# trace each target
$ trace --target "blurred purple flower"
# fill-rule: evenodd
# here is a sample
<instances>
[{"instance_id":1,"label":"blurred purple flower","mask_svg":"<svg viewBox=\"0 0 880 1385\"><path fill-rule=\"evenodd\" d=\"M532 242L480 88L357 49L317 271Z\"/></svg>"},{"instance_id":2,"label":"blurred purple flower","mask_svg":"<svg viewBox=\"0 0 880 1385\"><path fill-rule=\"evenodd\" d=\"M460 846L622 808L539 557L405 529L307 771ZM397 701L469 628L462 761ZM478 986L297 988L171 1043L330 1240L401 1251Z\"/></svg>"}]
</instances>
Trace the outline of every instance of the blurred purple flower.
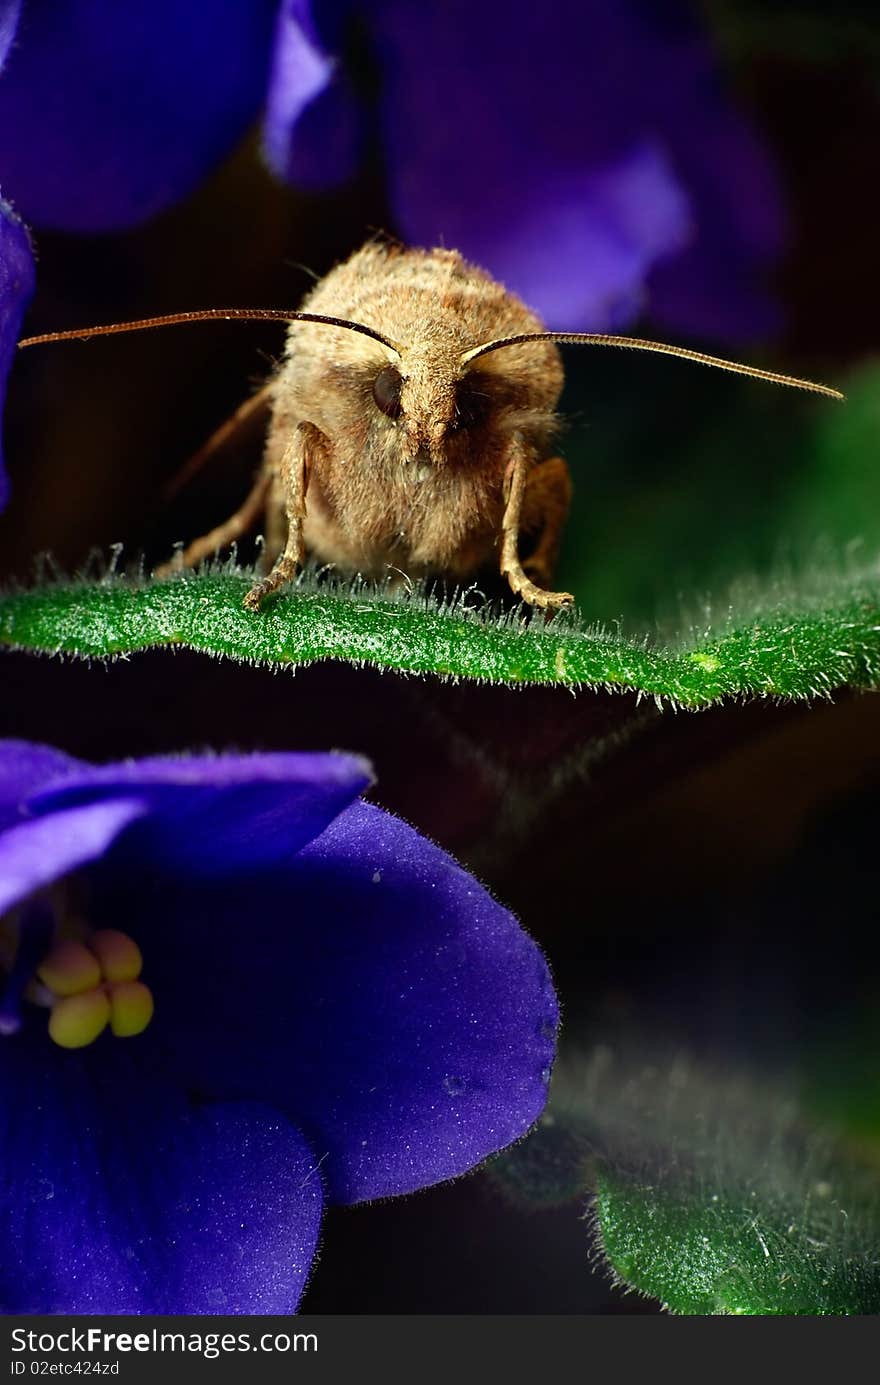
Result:
<instances>
[{"instance_id":1,"label":"blurred purple flower","mask_svg":"<svg viewBox=\"0 0 880 1385\"><path fill-rule=\"evenodd\" d=\"M0 415L4 403L7 377L12 363L24 311L34 287L34 262L28 233L9 205L0 198ZM3 463L2 441L0 441L0 510L4 509L8 496L8 482Z\"/></svg>"},{"instance_id":2,"label":"blurred purple flower","mask_svg":"<svg viewBox=\"0 0 880 1385\"><path fill-rule=\"evenodd\" d=\"M258 115L264 97L276 0L214 0L197 6L176 0L72 0L23 0L18 31L0 82L0 188L30 225L80 232L118 229L135 225L186 195L226 155Z\"/></svg>"},{"instance_id":3,"label":"blurred purple flower","mask_svg":"<svg viewBox=\"0 0 880 1385\"><path fill-rule=\"evenodd\" d=\"M442 6L414 7L405 0L353 0L310 8L306 0L282 0L266 119L266 156L279 176L321 187L348 175L355 159L352 130L373 128L381 143L395 228L412 244L447 243L490 269L557 328L618 328L647 306L654 318L679 331L718 337L747 335L770 328L776 317L759 277L780 247L783 217L774 172L759 141L725 98L710 46L682 0L662 0L647 7L636 0L556 0L552 5L501 5L492 0L449 0ZM355 21L365 35L376 95L357 100L351 66L318 58L344 50L346 29ZM302 110L289 95L309 53L309 104Z\"/></svg>"},{"instance_id":4,"label":"blurred purple flower","mask_svg":"<svg viewBox=\"0 0 880 1385\"><path fill-rule=\"evenodd\" d=\"M617 328L643 310L676 332L720 338L760 333L776 320L760 279L780 247L783 220L774 172L758 139L726 99L708 42L682 0L557 0L549 6L461 0L419 7L408 0L215 0L207 7L162 0L121 6L111 0L59 0L49 7L25 0L17 47L0 86L0 183L28 221L69 230L113 229L132 225L185 195L228 151L266 103L264 146L269 163L281 178L318 188L348 179L367 150L381 148L395 230L413 244L451 244L504 280L556 328Z\"/></svg>"},{"instance_id":5,"label":"blurred purple flower","mask_svg":"<svg viewBox=\"0 0 880 1385\"><path fill-rule=\"evenodd\" d=\"M94 768L43 745L0 742L0 962L6 976L0 1006L0 1309L5 1312L283 1313L295 1308L312 1262L324 1199L342 1204L402 1193L461 1174L526 1131L544 1106L557 1022L557 1005L544 958L508 912L448 856L399 820L359 800L370 769L355 756L313 753L159 758ZM102 960L100 974L69 984L83 958L94 969L104 929L123 930L139 946L156 1009L151 1024L137 1038L79 1035L80 1049L53 1045L39 1003L50 1006L53 1025L83 1004L105 1018L128 984ZM75 961L52 962L60 935Z\"/></svg>"}]
</instances>

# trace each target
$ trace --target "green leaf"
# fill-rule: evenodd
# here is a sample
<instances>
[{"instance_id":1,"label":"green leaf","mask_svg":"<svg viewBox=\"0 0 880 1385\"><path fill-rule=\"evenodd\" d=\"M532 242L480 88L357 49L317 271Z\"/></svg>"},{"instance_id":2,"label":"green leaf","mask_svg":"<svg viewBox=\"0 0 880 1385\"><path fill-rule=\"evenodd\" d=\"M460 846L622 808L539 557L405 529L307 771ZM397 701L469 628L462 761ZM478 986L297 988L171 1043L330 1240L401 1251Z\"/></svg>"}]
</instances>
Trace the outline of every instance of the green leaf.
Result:
<instances>
[{"instance_id":1,"label":"green leaf","mask_svg":"<svg viewBox=\"0 0 880 1385\"><path fill-rule=\"evenodd\" d=\"M241 607L250 578L234 568L142 584L119 578L62 582L0 594L0 643L12 648L106 659L157 646L180 646L254 663L294 666L329 658L411 672L511 684L536 683L637 690L687 706L702 706L726 696L752 694L797 698L825 695L842 686L873 687L880 681L880 583L872 573L824 583L824 599L802 591L798 597L778 589L773 602L751 615L748 603L716 630L709 626L683 648L655 647L591 628L564 614L548 624L539 616L515 611L502 616L467 609L462 600L442 605L423 591L384 594L364 586L352 589L304 581L256 615Z\"/></svg>"},{"instance_id":2,"label":"green leaf","mask_svg":"<svg viewBox=\"0 0 880 1385\"><path fill-rule=\"evenodd\" d=\"M662 1181L649 1183L613 1170L604 1170L599 1177L595 1212L605 1254L621 1280L657 1299L678 1314L797 1315L876 1314L880 1309L880 1221L876 1198L865 1177L860 1186L837 1167L828 1168L828 1177L816 1177L806 1169L815 1160L806 1154L804 1166L786 1169L782 1183L769 1182L767 1169L759 1169L754 1178L734 1187L705 1176L708 1170L668 1171Z\"/></svg>"},{"instance_id":3,"label":"green leaf","mask_svg":"<svg viewBox=\"0 0 880 1385\"><path fill-rule=\"evenodd\" d=\"M550 1112L551 1128L566 1130L566 1144L556 1135L553 1187L567 1185L558 1151L565 1150L569 1168L584 1167L587 1150L596 1158L594 1217L598 1243L619 1281L659 1300L679 1314L873 1314L880 1311L880 1181L876 1168L859 1161L844 1140L804 1116L791 1086L709 1068L682 1056L641 1065L599 1048L588 1061L556 1078ZM528 1142L517 1156L520 1166L506 1180L527 1188ZM545 1131L536 1169L548 1164Z\"/></svg>"}]
</instances>

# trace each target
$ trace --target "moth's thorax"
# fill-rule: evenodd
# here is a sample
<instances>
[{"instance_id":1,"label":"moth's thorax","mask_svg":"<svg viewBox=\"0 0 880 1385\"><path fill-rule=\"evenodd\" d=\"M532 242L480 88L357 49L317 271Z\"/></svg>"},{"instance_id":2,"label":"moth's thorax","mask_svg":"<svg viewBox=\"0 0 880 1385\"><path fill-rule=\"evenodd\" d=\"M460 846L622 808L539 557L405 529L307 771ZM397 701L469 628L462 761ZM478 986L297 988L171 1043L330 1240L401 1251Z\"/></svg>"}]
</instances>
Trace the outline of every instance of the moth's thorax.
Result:
<instances>
[{"instance_id":1,"label":"moth's thorax","mask_svg":"<svg viewBox=\"0 0 880 1385\"><path fill-rule=\"evenodd\" d=\"M437 349L457 338L462 350L513 332L541 330L543 324L522 302L481 269L465 261L457 252L439 249L429 251L405 249L397 246L376 243L368 244L319 282L303 304L304 309L364 322L405 348L419 342L432 343ZM292 335L310 328L293 326Z\"/></svg>"},{"instance_id":2,"label":"moth's thorax","mask_svg":"<svg viewBox=\"0 0 880 1385\"><path fill-rule=\"evenodd\" d=\"M563 377L558 349L550 342L507 348L463 366L462 355L476 346L501 337L543 330L540 319L486 274L449 250L415 251L371 243L321 281L303 304L305 310L363 323L396 344L398 352L351 330L294 322L289 330L285 359L276 379L267 461L276 464L300 422L312 422L328 439L331 459L309 478L305 527L306 545L322 558L375 572L396 560L409 571L445 570L453 573L474 570L496 539L502 503L502 478L512 432L520 433L540 457L552 432ZM380 372L389 368L399 375L399 413L389 417L377 404L373 388Z\"/></svg>"}]
</instances>

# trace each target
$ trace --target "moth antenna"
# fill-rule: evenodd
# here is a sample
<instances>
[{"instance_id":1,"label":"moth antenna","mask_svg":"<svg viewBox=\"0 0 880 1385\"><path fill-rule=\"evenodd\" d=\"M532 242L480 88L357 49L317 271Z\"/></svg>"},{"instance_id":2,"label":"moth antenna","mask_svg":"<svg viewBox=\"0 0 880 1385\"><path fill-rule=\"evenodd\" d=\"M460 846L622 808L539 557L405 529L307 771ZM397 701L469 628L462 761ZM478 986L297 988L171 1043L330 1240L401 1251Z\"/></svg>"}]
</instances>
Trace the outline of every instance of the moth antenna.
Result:
<instances>
[{"instance_id":1,"label":"moth antenna","mask_svg":"<svg viewBox=\"0 0 880 1385\"><path fill-rule=\"evenodd\" d=\"M533 341L549 341L567 344L581 344L634 349L675 356L707 366L815 393L838 400L845 400L845 394L826 385L729 360L691 349L664 343L624 336L594 333L573 333L539 332L518 335L485 343L464 353L460 359L461 367L466 367L479 357L503 348Z\"/></svg>"},{"instance_id":2,"label":"moth antenna","mask_svg":"<svg viewBox=\"0 0 880 1385\"><path fill-rule=\"evenodd\" d=\"M158 328L179 324L217 320L241 320L294 322L299 321L344 328L357 332L377 341L400 357L401 347L376 330L362 324L329 316L305 312L268 309L227 308L182 312L123 322L99 325L81 329L45 333L25 338L18 342L19 348L67 340L87 340L94 336L109 335Z\"/></svg>"}]
</instances>

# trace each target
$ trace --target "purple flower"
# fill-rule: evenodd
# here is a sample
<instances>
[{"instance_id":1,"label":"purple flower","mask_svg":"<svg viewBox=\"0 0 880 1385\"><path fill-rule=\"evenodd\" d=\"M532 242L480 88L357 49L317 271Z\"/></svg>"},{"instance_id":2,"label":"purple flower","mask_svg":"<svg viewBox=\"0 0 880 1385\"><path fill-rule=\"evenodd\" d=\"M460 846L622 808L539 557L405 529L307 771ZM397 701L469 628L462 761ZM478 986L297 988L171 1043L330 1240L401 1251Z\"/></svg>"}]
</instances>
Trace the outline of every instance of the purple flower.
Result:
<instances>
[{"instance_id":1,"label":"purple flower","mask_svg":"<svg viewBox=\"0 0 880 1385\"><path fill-rule=\"evenodd\" d=\"M352 132L373 126L381 141L395 229L414 244L452 244L507 283L556 328L614 330L648 307L654 318L681 332L737 337L767 329L776 317L758 276L779 249L782 231L780 198L770 163L755 135L727 102L708 44L680 0L646 6L635 0L557 0L550 6L479 0L449 0L441 6L413 6L406 0L360 0L309 7L307 0L282 0L265 125L266 157L279 176L321 187L348 175L356 156ZM379 92L370 106L356 97L353 68L325 56L343 52L352 23L364 30ZM290 99L298 71L311 73L305 108Z\"/></svg>"},{"instance_id":2,"label":"purple flower","mask_svg":"<svg viewBox=\"0 0 880 1385\"><path fill-rule=\"evenodd\" d=\"M296 1306L312 1262L324 1199L343 1204L405 1192L460 1174L523 1133L542 1111L554 1048L557 1006L543 956L510 915L463 869L401 821L357 798L371 777L363 760L339 753L160 758L93 767L43 745L0 743L0 966L6 974L0 1010L0 1310L7 1312L288 1312Z\"/></svg>"},{"instance_id":3,"label":"purple flower","mask_svg":"<svg viewBox=\"0 0 880 1385\"><path fill-rule=\"evenodd\" d=\"M0 414L4 403L7 376L12 362L24 310L34 288L34 264L28 233L9 205L0 198ZM4 509L8 496L8 483L3 463L2 442L0 442L0 510ZM0 18L0 41L3 32Z\"/></svg>"},{"instance_id":4,"label":"purple flower","mask_svg":"<svg viewBox=\"0 0 880 1385\"><path fill-rule=\"evenodd\" d=\"M30 224L76 231L108 230L134 225L181 198L227 155L259 113L265 87L275 9L274 0L220 0L194 5L172 0L52 0L52 4L23 0L17 35L0 82L0 188ZM19 6L0 0L0 15Z\"/></svg>"},{"instance_id":5,"label":"purple flower","mask_svg":"<svg viewBox=\"0 0 880 1385\"><path fill-rule=\"evenodd\" d=\"M408 0L218 0L206 7L165 0L120 5L112 0L25 0L18 39L0 86L0 185L32 223L79 231L127 227L182 198L230 149L265 105L264 149L274 172L295 184L324 188L349 178L368 152L381 151L394 230L414 244L451 244L504 280L556 328L618 328L647 307L655 320L680 333L735 338L766 330L776 317L760 277L781 246L782 216L775 176L760 142L726 99L709 45L682 0L556 0L551 6L485 0L447 0L443 5L417 5ZM15 6L0 0L0 34L11 25Z\"/></svg>"}]
</instances>

